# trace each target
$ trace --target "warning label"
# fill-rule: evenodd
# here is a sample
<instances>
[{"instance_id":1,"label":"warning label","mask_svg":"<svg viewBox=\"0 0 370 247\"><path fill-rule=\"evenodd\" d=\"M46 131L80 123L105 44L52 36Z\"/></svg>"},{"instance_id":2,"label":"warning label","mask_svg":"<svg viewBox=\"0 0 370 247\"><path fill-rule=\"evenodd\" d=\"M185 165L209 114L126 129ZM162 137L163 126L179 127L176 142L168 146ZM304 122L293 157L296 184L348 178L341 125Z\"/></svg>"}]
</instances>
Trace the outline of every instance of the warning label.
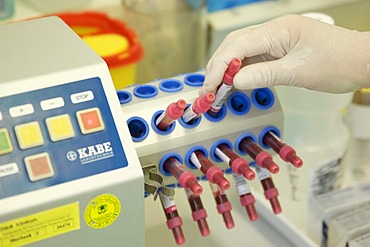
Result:
<instances>
[{"instance_id":1,"label":"warning label","mask_svg":"<svg viewBox=\"0 0 370 247\"><path fill-rule=\"evenodd\" d=\"M85 221L90 227L98 229L100 228L104 228L112 224L118 217L120 213L121 209L121 205L119 200L116 196L109 194L104 194L96 197L90 201L85 210L84 217Z\"/></svg>"},{"instance_id":2,"label":"warning label","mask_svg":"<svg viewBox=\"0 0 370 247\"><path fill-rule=\"evenodd\" d=\"M79 206L78 201L74 203L70 204L27 216L1 223L0 224L0 246L3 247L25 245L75 230L80 229L80 223Z\"/></svg>"}]
</instances>

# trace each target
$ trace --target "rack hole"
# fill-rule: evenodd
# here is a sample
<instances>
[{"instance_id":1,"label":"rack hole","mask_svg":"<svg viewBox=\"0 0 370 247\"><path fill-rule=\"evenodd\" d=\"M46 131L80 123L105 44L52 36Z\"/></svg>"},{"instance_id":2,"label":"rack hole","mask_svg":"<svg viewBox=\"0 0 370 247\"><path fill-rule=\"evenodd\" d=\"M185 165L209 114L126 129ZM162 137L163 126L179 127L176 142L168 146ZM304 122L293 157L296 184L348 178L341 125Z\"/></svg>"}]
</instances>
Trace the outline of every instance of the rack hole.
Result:
<instances>
[{"instance_id":1,"label":"rack hole","mask_svg":"<svg viewBox=\"0 0 370 247\"><path fill-rule=\"evenodd\" d=\"M149 132L149 127L145 120L139 117L133 117L127 120L127 124L129 129L129 131L134 142L139 142L143 140L148 136Z\"/></svg>"}]
</instances>

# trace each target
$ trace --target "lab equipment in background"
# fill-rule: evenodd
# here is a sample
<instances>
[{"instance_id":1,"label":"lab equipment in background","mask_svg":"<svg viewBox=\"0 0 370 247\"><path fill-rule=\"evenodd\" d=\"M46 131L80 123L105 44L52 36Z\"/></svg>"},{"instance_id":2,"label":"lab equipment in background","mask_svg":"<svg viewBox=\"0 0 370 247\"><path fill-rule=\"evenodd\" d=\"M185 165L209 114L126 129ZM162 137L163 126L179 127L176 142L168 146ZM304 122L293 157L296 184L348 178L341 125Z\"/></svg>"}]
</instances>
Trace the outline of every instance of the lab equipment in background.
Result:
<instances>
[{"instance_id":1,"label":"lab equipment in background","mask_svg":"<svg viewBox=\"0 0 370 247\"><path fill-rule=\"evenodd\" d=\"M0 20L9 18L13 16L14 12L14 0L0 0Z\"/></svg>"},{"instance_id":2,"label":"lab equipment in background","mask_svg":"<svg viewBox=\"0 0 370 247\"><path fill-rule=\"evenodd\" d=\"M233 1L227 0L208 0L207 3L207 11L209 12L213 12L237 7L242 5L255 3L263 1L268 1L266 0L231 0Z\"/></svg>"},{"instance_id":3,"label":"lab equipment in background","mask_svg":"<svg viewBox=\"0 0 370 247\"><path fill-rule=\"evenodd\" d=\"M0 130L0 246L24 246L29 244L40 247L58 246L104 246L108 244L118 246L124 243L130 246L144 247L145 238L143 173L127 126L121 123L125 120L121 110L109 71L104 61L58 17L48 17L0 26L0 68Z\"/></svg>"},{"instance_id":4,"label":"lab equipment in background","mask_svg":"<svg viewBox=\"0 0 370 247\"><path fill-rule=\"evenodd\" d=\"M352 103L348 106L347 115L347 119L351 135L349 143L349 148L345 158L345 164L349 167L350 179L351 183L356 183L369 181L370 177L370 132L369 128L370 124L370 89L363 89L363 90L355 92Z\"/></svg>"},{"instance_id":5,"label":"lab equipment in background","mask_svg":"<svg viewBox=\"0 0 370 247\"><path fill-rule=\"evenodd\" d=\"M82 12L76 13L70 12L62 13L58 13L58 16L72 28L96 53L104 59L108 66L114 85L117 90L134 84L137 80L137 63L140 62L144 55L144 51L140 40L134 30L128 27L125 23L120 20L112 18L105 14L100 12Z\"/></svg>"},{"instance_id":6,"label":"lab equipment in background","mask_svg":"<svg viewBox=\"0 0 370 247\"><path fill-rule=\"evenodd\" d=\"M366 232L351 240L349 242L348 247L365 247L370 246L370 232Z\"/></svg>"},{"instance_id":7,"label":"lab equipment in background","mask_svg":"<svg viewBox=\"0 0 370 247\"><path fill-rule=\"evenodd\" d=\"M343 159L347 150L349 142L349 129L344 121L343 110L351 102L352 94L331 94L320 92L315 92L301 88L275 87L278 94L284 110L285 121L284 128L290 130L285 132L284 137L285 141L299 150L299 155L304 161L305 165L298 169L289 164L287 168L285 180L289 182L283 187L280 188L287 192L281 195L281 200L289 202L284 204L287 210L286 214L292 222L302 229L306 229L308 213L308 196L311 194L317 195L325 193L341 188L344 183L343 177L345 164L343 163Z\"/></svg>"},{"instance_id":8,"label":"lab equipment in background","mask_svg":"<svg viewBox=\"0 0 370 247\"><path fill-rule=\"evenodd\" d=\"M167 1L169 0L121 0L124 10L124 21L137 32L145 51L145 56L138 66L138 74L137 83L145 83L156 78L165 78L182 73L189 73L197 70L203 67L204 49L206 38L206 26L202 19L202 7L204 0L199 0L197 5L190 5L187 0Z\"/></svg>"},{"instance_id":9,"label":"lab equipment in background","mask_svg":"<svg viewBox=\"0 0 370 247\"><path fill-rule=\"evenodd\" d=\"M309 199L309 214L308 225L307 227L309 236L319 245L326 246L331 241L328 237L332 226L331 224L335 218L337 216L345 212L351 212L358 206L368 204L370 203L370 183L363 183L324 194L315 196L316 195L311 195ZM347 226L353 226L355 221L361 215L358 215L353 217L353 222ZM365 219L368 224L368 217Z\"/></svg>"},{"instance_id":10,"label":"lab equipment in background","mask_svg":"<svg viewBox=\"0 0 370 247\"><path fill-rule=\"evenodd\" d=\"M329 231L327 232L328 236L327 246L348 246L349 241L366 232L370 232L370 201L355 205L348 210L341 212L337 215L334 218L330 223Z\"/></svg>"},{"instance_id":11,"label":"lab equipment in background","mask_svg":"<svg viewBox=\"0 0 370 247\"><path fill-rule=\"evenodd\" d=\"M90 8L93 2L93 0L81 0L77 1L73 0L54 0L52 4L51 5L49 0L24 0L21 2L23 2L30 7L35 11L41 13L58 13L64 11L75 11L73 12L82 11Z\"/></svg>"}]
</instances>

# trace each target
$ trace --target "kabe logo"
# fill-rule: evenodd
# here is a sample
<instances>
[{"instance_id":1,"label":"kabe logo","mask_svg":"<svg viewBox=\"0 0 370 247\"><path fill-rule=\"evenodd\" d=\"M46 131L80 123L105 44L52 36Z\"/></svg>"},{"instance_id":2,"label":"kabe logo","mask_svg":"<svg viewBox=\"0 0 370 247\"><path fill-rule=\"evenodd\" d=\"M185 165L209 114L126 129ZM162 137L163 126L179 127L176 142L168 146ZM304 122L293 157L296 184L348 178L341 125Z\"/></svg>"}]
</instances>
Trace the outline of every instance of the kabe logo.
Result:
<instances>
[{"instance_id":1,"label":"kabe logo","mask_svg":"<svg viewBox=\"0 0 370 247\"><path fill-rule=\"evenodd\" d=\"M103 142L105 143L101 143L78 149L77 150L81 164L84 164L108 158L114 156L113 149L111 145L111 142Z\"/></svg>"}]
</instances>

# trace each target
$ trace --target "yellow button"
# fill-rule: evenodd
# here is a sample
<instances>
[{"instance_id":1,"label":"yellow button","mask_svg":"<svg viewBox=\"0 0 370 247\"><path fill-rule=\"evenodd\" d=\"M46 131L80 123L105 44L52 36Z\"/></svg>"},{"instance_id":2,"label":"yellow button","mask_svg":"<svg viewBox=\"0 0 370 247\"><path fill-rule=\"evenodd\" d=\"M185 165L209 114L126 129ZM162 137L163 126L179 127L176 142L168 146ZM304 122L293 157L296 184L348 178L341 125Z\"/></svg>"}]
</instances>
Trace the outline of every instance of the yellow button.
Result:
<instances>
[{"instance_id":1,"label":"yellow button","mask_svg":"<svg viewBox=\"0 0 370 247\"><path fill-rule=\"evenodd\" d=\"M10 139L9 134L6 128L2 128L1 130L0 128L0 155L6 154L11 152L13 151L13 147Z\"/></svg>"},{"instance_id":2,"label":"yellow button","mask_svg":"<svg viewBox=\"0 0 370 247\"><path fill-rule=\"evenodd\" d=\"M36 121L27 123L15 126L15 131L19 145L21 149L26 149L34 147L43 145L44 143L44 138L43 138L39 123Z\"/></svg>"},{"instance_id":3,"label":"yellow button","mask_svg":"<svg viewBox=\"0 0 370 247\"><path fill-rule=\"evenodd\" d=\"M75 134L70 118L68 114L64 114L58 116L50 117L46 119L46 123L49 133L50 137L53 142L55 142L71 138L75 136Z\"/></svg>"}]
</instances>

